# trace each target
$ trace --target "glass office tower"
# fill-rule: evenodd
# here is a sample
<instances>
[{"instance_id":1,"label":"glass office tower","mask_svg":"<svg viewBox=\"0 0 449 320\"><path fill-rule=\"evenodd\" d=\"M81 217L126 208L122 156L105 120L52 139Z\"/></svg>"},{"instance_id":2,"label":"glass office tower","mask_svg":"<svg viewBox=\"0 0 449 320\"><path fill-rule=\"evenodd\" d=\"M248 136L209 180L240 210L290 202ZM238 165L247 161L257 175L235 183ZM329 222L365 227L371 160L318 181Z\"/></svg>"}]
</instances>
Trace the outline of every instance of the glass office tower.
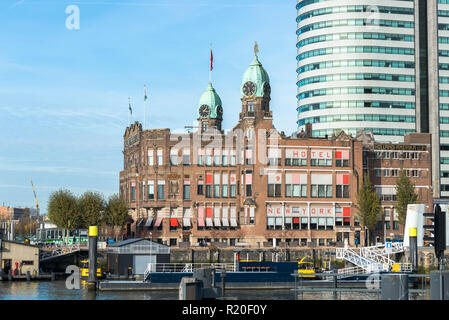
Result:
<instances>
[{"instance_id":1,"label":"glass office tower","mask_svg":"<svg viewBox=\"0 0 449 320\"><path fill-rule=\"evenodd\" d=\"M415 2L410 0L299 0L297 4L297 67L298 131L304 130L307 123L312 123L312 134L316 137L330 136L342 129L353 135L361 129L373 132L377 141L403 142L403 134L417 131L416 96L416 81L415 44Z\"/></svg>"}]
</instances>

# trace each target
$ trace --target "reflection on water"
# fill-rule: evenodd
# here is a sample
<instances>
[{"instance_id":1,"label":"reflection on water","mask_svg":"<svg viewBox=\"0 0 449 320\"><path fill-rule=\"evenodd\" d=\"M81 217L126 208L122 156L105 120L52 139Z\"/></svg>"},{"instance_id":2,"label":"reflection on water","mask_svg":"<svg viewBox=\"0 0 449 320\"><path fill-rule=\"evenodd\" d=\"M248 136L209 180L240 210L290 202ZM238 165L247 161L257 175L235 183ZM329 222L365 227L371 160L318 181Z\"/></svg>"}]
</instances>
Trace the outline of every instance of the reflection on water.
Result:
<instances>
[{"instance_id":1,"label":"reflection on water","mask_svg":"<svg viewBox=\"0 0 449 320\"><path fill-rule=\"evenodd\" d=\"M11 282L5 281L0 281L0 300L178 300L178 291L132 291L110 292L101 291L97 293L83 289L79 290L68 290L65 286L65 281L61 280L57 281L36 281L32 282L22 281ZM292 300L296 299L301 300L380 300L380 294L374 293L344 292L340 293L326 292L313 292L295 293L290 290L227 290L224 299L235 300ZM425 295L410 294L410 300L422 300L427 299Z\"/></svg>"}]
</instances>

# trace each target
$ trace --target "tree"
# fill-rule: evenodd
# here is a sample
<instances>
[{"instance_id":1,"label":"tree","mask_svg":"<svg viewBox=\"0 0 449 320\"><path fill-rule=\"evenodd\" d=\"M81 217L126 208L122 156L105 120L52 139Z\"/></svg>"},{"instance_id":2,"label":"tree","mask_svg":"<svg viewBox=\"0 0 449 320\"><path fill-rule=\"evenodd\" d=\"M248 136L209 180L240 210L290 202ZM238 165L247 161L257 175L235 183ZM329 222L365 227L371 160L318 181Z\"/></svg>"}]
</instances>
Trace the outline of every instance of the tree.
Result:
<instances>
[{"instance_id":1,"label":"tree","mask_svg":"<svg viewBox=\"0 0 449 320\"><path fill-rule=\"evenodd\" d=\"M105 220L107 224L113 226L114 228L115 239L117 240L117 230L119 227L121 232L123 227L126 224L129 217L128 212L128 208L126 203L117 193L109 197L108 202L106 209L106 218Z\"/></svg>"},{"instance_id":2,"label":"tree","mask_svg":"<svg viewBox=\"0 0 449 320\"><path fill-rule=\"evenodd\" d=\"M80 227L82 223L82 219L77 199L69 190L61 189L50 194L48 205L48 216L51 222L60 228L63 228L67 230L74 230Z\"/></svg>"},{"instance_id":3,"label":"tree","mask_svg":"<svg viewBox=\"0 0 449 320\"><path fill-rule=\"evenodd\" d=\"M399 224L405 225L406 216L407 212L407 208L408 204L412 204L416 202L418 198L418 196L415 191L415 186L411 179L406 175L405 170L401 169L400 172L399 177L396 182L396 193L397 203L395 206L396 211L398 212L398 216Z\"/></svg>"},{"instance_id":4,"label":"tree","mask_svg":"<svg viewBox=\"0 0 449 320\"><path fill-rule=\"evenodd\" d=\"M18 220L20 221L16 224L15 229L16 233L19 234L23 235L25 237L29 237L34 234L35 234L35 230L39 227L39 225L36 218L31 217L28 213L26 213Z\"/></svg>"},{"instance_id":5,"label":"tree","mask_svg":"<svg viewBox=\"0 0 449 320\"><path fill-rule=\"evenodd\" d=\"M106 207L106 203L104 199L103 195L98 192L86 191L79 199L79 205L83 218L83 226L86 227L93 226L97 226L101 225L104 221L104 215Z\"/></svg>"},{"instance_id":6,"label":"tree","mask_svg":"<svg viewBox=\"0 0 449 320\"><path fill-rule=\"evenodd\" d=\"M367 228L369 232L368 241L370 244L370 237L376 226L378 221L381 216L382 212L379 200L375 191L372 185L368 174L365 174L364 176L362 185L360 189L357 194L356 199L357 204L355 206L358 211L358 215L363 226Z\"/></svg>"}]
</instances>

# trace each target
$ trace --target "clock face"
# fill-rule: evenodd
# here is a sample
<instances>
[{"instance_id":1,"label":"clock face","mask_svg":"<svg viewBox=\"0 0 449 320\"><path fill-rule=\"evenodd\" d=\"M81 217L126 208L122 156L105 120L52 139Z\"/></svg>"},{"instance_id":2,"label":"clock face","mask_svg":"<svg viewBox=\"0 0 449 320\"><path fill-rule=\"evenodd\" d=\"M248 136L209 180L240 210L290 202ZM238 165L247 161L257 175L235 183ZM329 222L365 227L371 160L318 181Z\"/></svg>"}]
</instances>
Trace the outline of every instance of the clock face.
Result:
<instances>
[{"instance_id":1,"label":"clock face","mask_svg":"<svg viewBox=\"0 0 449 320\"><path fill-rule=\"evenodd\" d=\"M271 88L269 84L270 83L265 83L263 87L264 95L265 96L270 96L271 92Z\"/></svg>"},{"instance_id":2,"label":"clock face","mask_svg":"<svg viewBox=\"0 0 449 320\"><path fill-rule=\"evenodd\" d=\"M201 117L207 117L209 115L210 111L209 106L207 105L202 105L199 110L199 113Z\"/></svg>"},{"instance_id":3,"label":"clock face","mask_svg":"<svg viewBox=\"0 0 449 320\"><path fill-rule=\"evenodd\" d=\"M220 118L223 114L223 108L219 105L216 110L217 110L217 116L220 116Z\"/></svg>"},{"instance_id":4,"label":"clock face","mask_svg":"<svg viewBox=\"0 0 449 320\"><path fill-rule=\"evenodd\" d=\"M245 95L246 96L253 96L256 90L256 86L253 82L249 81L245 83L243 87L243 92Z\"/></svg>"}]
</instances>

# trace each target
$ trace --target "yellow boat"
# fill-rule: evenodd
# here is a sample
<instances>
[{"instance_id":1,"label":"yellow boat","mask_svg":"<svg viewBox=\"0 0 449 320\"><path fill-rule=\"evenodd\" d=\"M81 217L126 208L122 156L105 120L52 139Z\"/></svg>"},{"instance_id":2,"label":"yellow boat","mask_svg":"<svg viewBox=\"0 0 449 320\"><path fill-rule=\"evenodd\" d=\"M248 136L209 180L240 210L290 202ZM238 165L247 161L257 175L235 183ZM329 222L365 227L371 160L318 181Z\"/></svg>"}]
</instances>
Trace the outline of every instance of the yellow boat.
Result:
<instances>
[{"instance_id":1,"label":"yellow boat","mask_svg":"<svg viewBox=\"0 0 449 320\"><path fill-rule=\"evenodd\" d=\"M313 262L309 261L304 261L308 258L306 256L299 261L298 262L298 277L307 278L315 278L317 277L313 274L316 272L314 266L313 267Z\"/></svg>"},{"instance_id":2,"label":"yellow boat","mask_svg":"<svg viewBox=\"0 0 449 320\"><path fill-rule=\"evenodd\" d=\"M87 279L89 275L89 261L87 260L83 260L79 263L81 263L80 274L81 272L81 278L83 278ZM103 276L102 271L100 267L98 267L97 270L97 278L101 278ZM97 264L98 266L98 261Z\"/></svg>"}]
</instances>

